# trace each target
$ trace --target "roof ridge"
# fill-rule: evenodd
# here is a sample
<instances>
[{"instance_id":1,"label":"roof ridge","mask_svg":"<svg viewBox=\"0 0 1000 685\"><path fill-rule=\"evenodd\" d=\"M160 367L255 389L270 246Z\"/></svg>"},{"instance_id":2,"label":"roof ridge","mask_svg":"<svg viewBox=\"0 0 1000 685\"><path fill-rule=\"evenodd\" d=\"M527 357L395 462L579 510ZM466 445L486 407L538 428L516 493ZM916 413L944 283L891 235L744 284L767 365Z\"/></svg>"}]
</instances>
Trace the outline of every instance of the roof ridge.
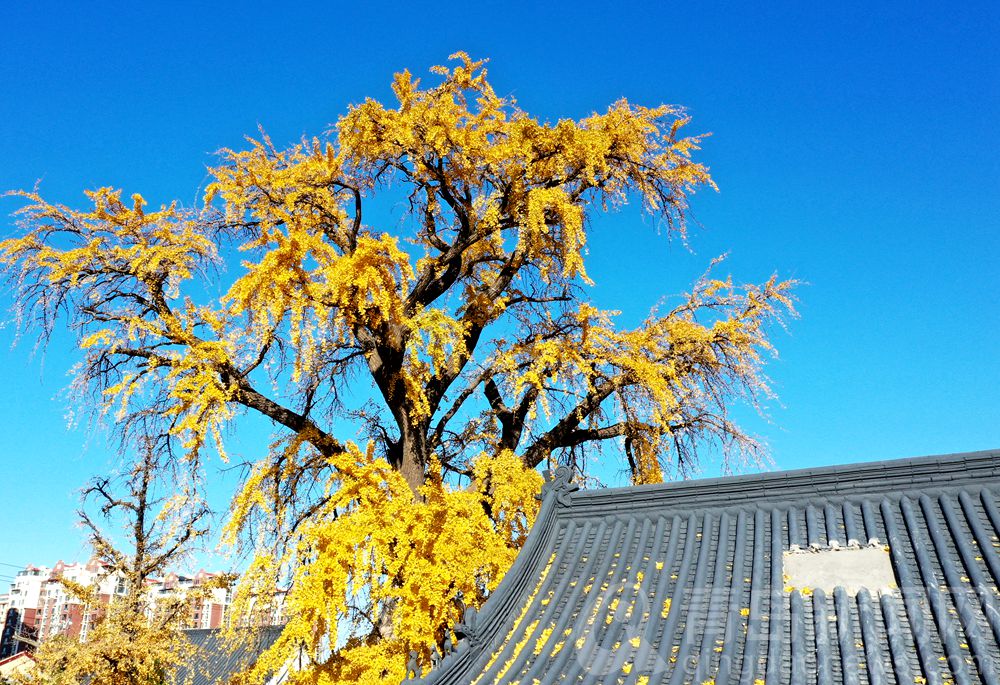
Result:
<instances>
[{"instance_id":1,"label":"roof ridge","mask_svg":"<svg viewBox=\"0 0 1000 685\"><path fill-rule=\"evenodd\" d=\"M957 484L971 482L988 475L1000 475L1000 450L978 451L887 460L729 476L701 478L658 484L587 490L572 493L573 508L626 499L633 504L647 500L681 502L692 498L702 503L706 494L735 501L793 497L797 495L820 495L839 496L877 491L903 489L937 483Z\"/></svg>"}]
</instances>

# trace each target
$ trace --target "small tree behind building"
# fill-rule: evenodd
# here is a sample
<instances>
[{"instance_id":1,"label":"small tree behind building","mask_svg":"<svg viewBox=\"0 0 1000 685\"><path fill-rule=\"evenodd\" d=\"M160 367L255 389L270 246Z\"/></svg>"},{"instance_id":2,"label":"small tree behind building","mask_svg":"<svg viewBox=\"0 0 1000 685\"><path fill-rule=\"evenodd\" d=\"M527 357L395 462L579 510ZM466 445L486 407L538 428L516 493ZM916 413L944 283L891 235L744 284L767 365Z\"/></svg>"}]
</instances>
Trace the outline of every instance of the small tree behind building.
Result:
<instances>
[{"instance_id":1,"label":"small tree behind building","mask_svg":"<svg viewBox=\"0 0 1000 685\"><path fill-rule=\"evenodd\" d=\"M150 603L149 582L183 559L193 544L206 534L207 507L182 486L172 494L165 494L164 477L172 473L161 451L152 445L121 475L96 478L83 490L83 503L79 515L97 559L105 565L105 576L117 575L123 593L112 596L106 605L99 600L96 585L85 586L67 579L61 581L95 619L85 638L61 634L42 644L37 654L37 667L28 682L60 685L86 682L90 685L157 685L166 681L171 671L190 654L191 648L182 632L188 619L193 598L191 593L181 593ZM114 525L122 526L123 544L116 543Z\"/></svg>"}]
</instances>

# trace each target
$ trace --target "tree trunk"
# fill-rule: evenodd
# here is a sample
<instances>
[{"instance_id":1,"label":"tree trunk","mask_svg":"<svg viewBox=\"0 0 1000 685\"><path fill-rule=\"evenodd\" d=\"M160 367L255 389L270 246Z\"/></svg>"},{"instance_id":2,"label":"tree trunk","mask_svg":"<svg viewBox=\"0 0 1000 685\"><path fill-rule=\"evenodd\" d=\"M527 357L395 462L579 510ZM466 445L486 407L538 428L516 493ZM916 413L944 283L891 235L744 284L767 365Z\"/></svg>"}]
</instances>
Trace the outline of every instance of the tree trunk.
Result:
<instances>
[{"instance_id":1,"label":"tree trunk","mask_svg":"<svg viewBox=\"0 0 1000 685\"><path fill-rule=\"evenodd\" d=\"M413 425L408 421L402 421L400 427L400 439L390 446L389 455L390 464L403 476L413 493L415 499L420 499L419 488L425 483L425 468L429 458L426 437L428 427L421 422L417 425Z\"/></svg>"}]
</instances>

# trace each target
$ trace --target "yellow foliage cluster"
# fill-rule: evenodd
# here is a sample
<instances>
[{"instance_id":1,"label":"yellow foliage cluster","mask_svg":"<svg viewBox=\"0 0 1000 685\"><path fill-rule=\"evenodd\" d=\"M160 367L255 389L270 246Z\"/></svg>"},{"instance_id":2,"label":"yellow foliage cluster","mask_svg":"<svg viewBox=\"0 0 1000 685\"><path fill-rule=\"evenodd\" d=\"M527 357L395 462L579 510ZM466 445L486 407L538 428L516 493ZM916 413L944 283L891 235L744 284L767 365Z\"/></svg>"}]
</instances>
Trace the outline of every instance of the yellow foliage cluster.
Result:
<instances>
[{"instance_id":1,"label":"yellow foliage cluster","mask_svg":"<svg viewBox=\"0 0 1000 685\"><path fill-rule=\"evenodd\" d=\"M526 468L522 460L509 450L502 450L495 458L483 453L473 463L474 480L485 489L485 498L491 510L495 512L494 523L496 531L501 538L516 546L520 546L534 521L535 507L531 504L542 485L542 476L535 471Z\"/></svg>"},{"instance_id":2,"label":"yellow foliage cluster","mask_svg":"<svg viewBox=\"0 0 1000 685\"><path fill-rule=\"evenodd\" d=\"M94 685L136 685L140 683L160 683L176 664L192 656L195 651L177 626L152 626L143 614L112 606L111 615L98 620L84 642L75 637L58 635L45 642L36 656L36 669L22 680L21 685L76 685L80 682L88 682Z\"/></svg>"},{"instance_id":3,"label":"yellow foliage cluster","mask_svg":"<svg viewBox=\"0 0 1000 685\"><path fill-rule=\"evenodd\" d=\"M167 388L160 411L172 421L172 430L195 458L208 439L215 438L220 449L219 428L232 417L230 389L218 379L217 366L228 362L230 351L226 340L206 340L198 335L198 327L222 328L223 321L215 312L186 298L178 304L180 284L218 262L217 245L196 222L172 205L150 214L144 211L145 200L137 193L130 208L121 199L121 191L105 188L87 193L95 208L85 213L47 202L35 192L16 193L32 202L18 213L37 228L24 236L0 241L0 264L20 269L22 279L35 279L31 286L31 301L47 334L57 310L73 301L68 314L86 327L79 347L90 352L82 381L92 381L93 365L106 364L109 353L141 361L142 369L121 373L117 365L99 378L103 411L113 411L119 421L129 413L130 402L162 368L165 377L156 381ZM164 341L174 342L177 348L164 347Z\"/></svg>"},{"instance_id":4,"label":"yellow foliage cluster","mask_svg":"<svg viewBox=\"0 0 1000 685\"><path fill-rule=\"evenodd\" d=\"M334 458L336 471L352 476L330 487L324 507L300 529L299 543L284 560L259 556L251 575L274 578L274 571L293 557L305 561L298 566L284 609L289 619L281 636L248 677L252 679L280 666L289 654L302 647L321 663L325 637L336 636L341 625L362 623L373 631L347 638L333 659L295 677L304 682L348 682L375 683L403 680L406 662L398 657L416 648L426 659L431 645L442 643L445 630L461 618L455 598L459 592L472 607L481 604L513 561L519 543L510 534L513 519L532 520L538 506L535 497L541 477L509 457L492 460L485 468L509 481L487 498L508 520L507 533L498 534L497 526L485 513L482 493L448 487L437 474L421 487L416 503L406 481L383 459L348 442L346 451ZM234 612L248 614L260 588L245 585L237 596ZM254 488L246 488L240 497L253 497Z\"/></svg>"}]
</instances>

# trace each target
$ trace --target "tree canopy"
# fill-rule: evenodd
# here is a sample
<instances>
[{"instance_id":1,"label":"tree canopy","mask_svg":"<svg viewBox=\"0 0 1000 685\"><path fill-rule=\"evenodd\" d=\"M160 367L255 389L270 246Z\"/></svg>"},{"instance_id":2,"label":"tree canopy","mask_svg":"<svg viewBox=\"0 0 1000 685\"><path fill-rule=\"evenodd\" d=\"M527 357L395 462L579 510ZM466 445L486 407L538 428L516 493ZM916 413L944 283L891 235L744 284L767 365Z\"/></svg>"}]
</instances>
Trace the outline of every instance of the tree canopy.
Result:
<instances>
[{"instance_id":1,"label":"tree canopy","mask_svg":"<svg viewBox=\"0 0 1000 685\"><path fill-rule=\"evenodd\" d=\"M319 660L301 679L374 682L402 678L410 649L425 659L459 615L458 592L473 606L481 603L509 566L535 515L540 464L568 464L582 471L586 455L608 443L619 449L635 483L651 483L690 469L708 444L730 456L755 454L759 446L728 417L731 403L769 394L761 364L771 349L767 327L791 309L789 280L740 286L707 273L679 300L632 329L591 302L586 268L588 227L603 213L635 201L676 234L685 234L690 193L714 185L705 166L693 159L701 137L681 134L689 118L676 106L641 107L622 100L587 118L543 123L492 90L483 64L459 52L454 67L435 67L431 87L403 72L394 77L392 108L371 99L351 108L328 133L280 150L265 134L241 151L223 150L201 206L190 210L174 204L148 212L144 198L107 187L88 193L93 208L78 210L46 201L37 191L23 192L22 235L0 242L0 257L17 288L20 317L44 336L66 323L78 334L82 356L75 383L126 442L157 434L177 461L196 471L214 450L225 457L225 428L244 414L259 414L273 422L276 436L233 499L226 537L255 551L238 593L237 608L250 609L281 579L291 579L285 632L259 666L267 669L301 646ZM407 210L401 221L380 221L379 204L399 197Z\"/></svg>"}]
</instances>

